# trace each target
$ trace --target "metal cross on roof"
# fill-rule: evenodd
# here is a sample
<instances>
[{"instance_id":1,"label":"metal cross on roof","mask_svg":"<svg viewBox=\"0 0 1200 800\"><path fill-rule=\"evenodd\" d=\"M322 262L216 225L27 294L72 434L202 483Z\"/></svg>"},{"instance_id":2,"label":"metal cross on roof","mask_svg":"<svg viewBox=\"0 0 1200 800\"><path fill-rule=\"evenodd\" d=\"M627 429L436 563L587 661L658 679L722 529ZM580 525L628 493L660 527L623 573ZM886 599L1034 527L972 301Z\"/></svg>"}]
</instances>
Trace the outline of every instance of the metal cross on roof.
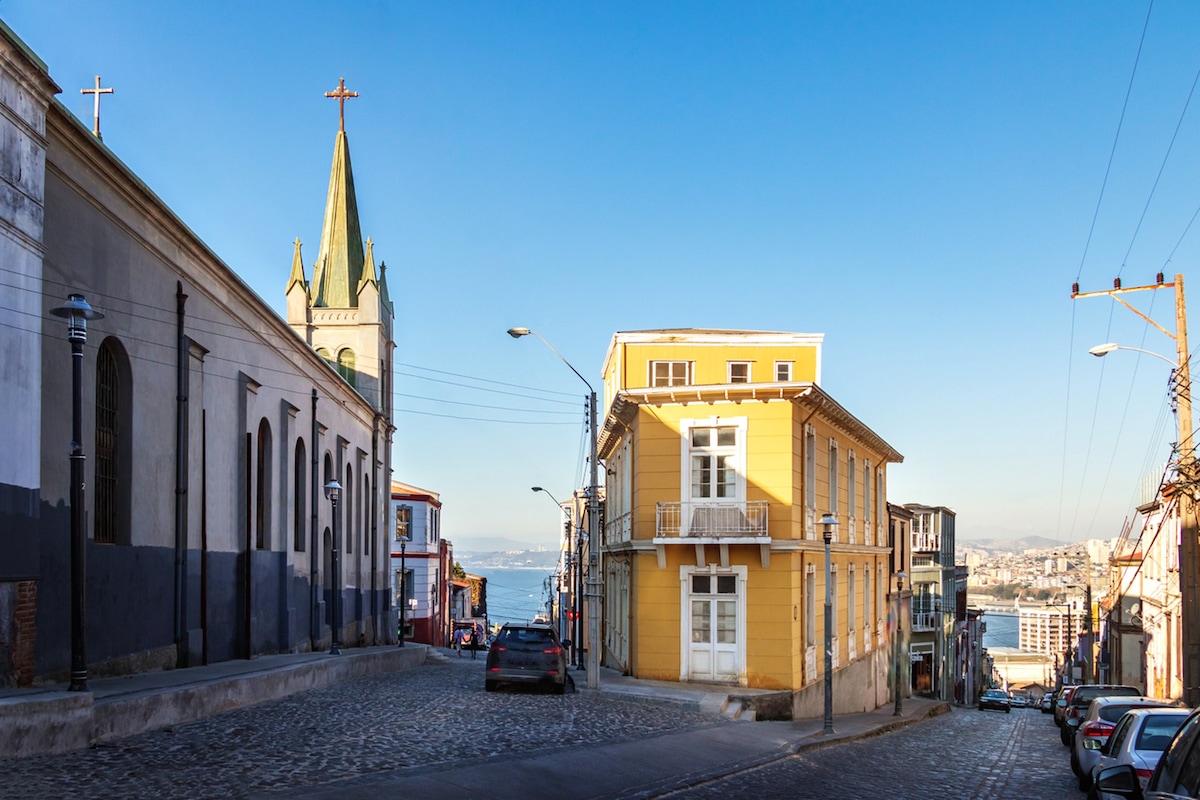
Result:
<instances>
[{"instance_id":1,"label":"metal cross on roof","mask_svg":"<svg viewBox=\"0 0 1200 800\"><path fill-rule=\"evenodd\" d=\"M346 91L344 83L344 78L340 78L338 88L332 92L326 92L324 96L338 99L339 105L340 130L344 132L344 105L345 99L358 97L358 93Z\"/></svg>"},{"instance_id":2,"label":"metal cross on roof","mask_svg":"<svg viewBox=\"0 0 1200 800\"><path fill-rule=\"evenodd\" d=\"M100 129L100 96L103 94L109 94L114 93L114 88L101 88L101 78L98 74L95 78L95 88L81 88L81 94L94 94L94 122L93 133L97 139L102 139Z\"/></svg>"}]
</instances>

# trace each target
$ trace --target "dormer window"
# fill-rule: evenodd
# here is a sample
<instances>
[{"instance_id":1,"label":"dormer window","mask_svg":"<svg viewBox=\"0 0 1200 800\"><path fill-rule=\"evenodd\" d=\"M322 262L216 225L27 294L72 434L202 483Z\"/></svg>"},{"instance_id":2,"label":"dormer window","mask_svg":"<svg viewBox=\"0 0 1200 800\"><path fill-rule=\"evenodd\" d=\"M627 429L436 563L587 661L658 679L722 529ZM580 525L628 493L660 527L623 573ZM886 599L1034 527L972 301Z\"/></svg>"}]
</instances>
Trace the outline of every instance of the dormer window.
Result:
<instances>
[{"instance_id":1,"label":"dormer window","mask_svg":"<svg viewBox=\"0 0 1200 800\"><path fill-rule=\"evenodd\" d=\"M688 385L692 384L691 375L691 361L650 361L650 367L651 387L662 387Z\"/></svg>"},{"instance_id":2,"label":"dormer window","mask_svg":"<svg viewBox=\"0 0 1200 800\"><path fill-rule=\"evenodd\" d=\"M751 362L743 361L727 361L729 383L749 383L751 374Z\"/></svg>"}]
</instances>

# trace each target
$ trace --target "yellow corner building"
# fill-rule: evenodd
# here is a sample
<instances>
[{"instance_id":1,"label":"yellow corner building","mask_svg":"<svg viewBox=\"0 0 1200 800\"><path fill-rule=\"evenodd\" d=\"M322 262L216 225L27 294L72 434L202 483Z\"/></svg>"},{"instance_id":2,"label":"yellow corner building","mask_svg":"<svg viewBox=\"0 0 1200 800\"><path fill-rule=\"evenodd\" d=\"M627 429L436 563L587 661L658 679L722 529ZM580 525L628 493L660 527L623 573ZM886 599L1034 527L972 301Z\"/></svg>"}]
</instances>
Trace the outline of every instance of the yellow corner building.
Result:
<instances>
[{"instance_id":1,"label":"yellow corner building","mask_svg":"<svg viewBox=\"0 0 1200 800\"><path fill-rule=\"evenodd\" d=\"M890 575L885 468L903 457L820 388L822 334L696 329L622 331L613 336L603 365L605 418L600 431L600 458L607 466L601 563L604 582L604 656L606 665L643 679L698 682L790 691L793 717L821 716L823 705L825 562L821 518L829 513L837 519L832 544L834 703L838 714L873 709L888 701L891 658L885 626Z\"/></svg>"}]
</instances>

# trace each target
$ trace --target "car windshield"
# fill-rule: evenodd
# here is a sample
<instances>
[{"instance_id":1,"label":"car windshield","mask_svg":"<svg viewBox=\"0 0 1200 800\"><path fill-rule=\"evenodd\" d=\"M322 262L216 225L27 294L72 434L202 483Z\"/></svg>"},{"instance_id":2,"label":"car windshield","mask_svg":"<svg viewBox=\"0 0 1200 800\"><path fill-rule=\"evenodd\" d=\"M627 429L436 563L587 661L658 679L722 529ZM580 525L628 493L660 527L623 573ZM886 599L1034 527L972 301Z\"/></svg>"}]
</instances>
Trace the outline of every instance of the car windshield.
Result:
<instances>
[{"instance_id":1,"label":"car windshield","mask_svg":"<svg viewBox=\"0 0 1200 800\"><path fill-rule=\"evenodd\" d=\"M1007 695L1003 691L997 690L989 690L984 693L987 697L995 699L1007 699Z\"/></svg>"},{"instance_id":2,"label":"car windshield","mask_svg":"<svg viewBox=\"0 0 1200 800\"><path fill-rule=\"evenodd\" d=\"M1157 751L1162 753L1186 718L1186 714L1156 714L1147 716L1135 744L1135 750Z\"/></svg>"}]
</instances>

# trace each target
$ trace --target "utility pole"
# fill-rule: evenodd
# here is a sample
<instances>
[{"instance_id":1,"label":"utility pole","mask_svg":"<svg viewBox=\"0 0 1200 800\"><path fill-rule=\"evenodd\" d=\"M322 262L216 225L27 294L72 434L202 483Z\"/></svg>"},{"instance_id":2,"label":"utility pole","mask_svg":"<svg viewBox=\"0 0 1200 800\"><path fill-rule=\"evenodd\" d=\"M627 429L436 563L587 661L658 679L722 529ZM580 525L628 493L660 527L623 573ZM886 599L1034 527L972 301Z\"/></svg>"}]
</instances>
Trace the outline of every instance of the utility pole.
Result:
<instances>
[{"instance_id":1,"label":"utility pole","mask_svg":"<svg viewBox=\"0 0 1200 800\"><path fill-rule=\"evenodd\" d=\"M1177 354L1174 366L1174 388L1178 435L1177 447L1178 451L1177 479L1174 490L1178 499L1180 520L1179 581L1181 597L1182 669L1183 700L1190 708L1200 703L1200 566L1200 526L1197 521L1196 490L1198 485L1191 403L1191 388L1183 275L1177 273L1171 283L1165 283L1160 272L1154 285L1122 288L1119 278L1115 280L1113 289L1099 292L1080 293L1078 283L1072 286L1072 299L1107 295L1128 308L1144 320L1175 341ZM1174 335L1122 298L1121 294L1131 292L1174 288L1176 329ZM1092 351L1097 356L1119 347L1113 345L1102 352ZM1140 351L1168 360L1158 354Z\"/></svg>"}]
</instances>

